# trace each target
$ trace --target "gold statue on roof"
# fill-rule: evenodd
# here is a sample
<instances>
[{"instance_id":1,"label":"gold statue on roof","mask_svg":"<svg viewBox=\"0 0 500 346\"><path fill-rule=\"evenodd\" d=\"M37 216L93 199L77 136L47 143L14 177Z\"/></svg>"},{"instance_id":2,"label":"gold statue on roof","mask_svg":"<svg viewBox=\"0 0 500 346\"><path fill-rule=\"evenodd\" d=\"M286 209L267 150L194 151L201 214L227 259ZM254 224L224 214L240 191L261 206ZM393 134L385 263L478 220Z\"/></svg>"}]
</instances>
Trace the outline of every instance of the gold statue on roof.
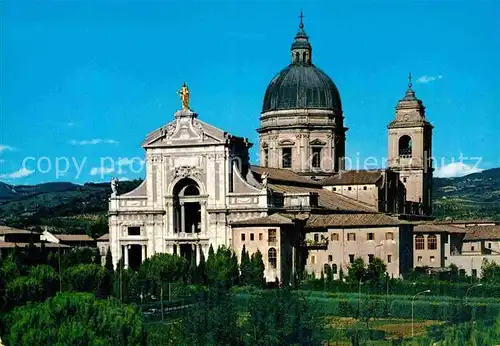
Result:
<instances>
[{"instance_id":1,"label":"gold statue on roof","mask_svg":"<svg viewBox=\"0 0 500 346\"><path fill-rule=\"evenodd\" d=\"M184 109L189 109L189 99L190 95L189 90L185 82L183 84L180 90L177 92L180 96L181 101L183 110Z\"/></svg>"}]
</instances>

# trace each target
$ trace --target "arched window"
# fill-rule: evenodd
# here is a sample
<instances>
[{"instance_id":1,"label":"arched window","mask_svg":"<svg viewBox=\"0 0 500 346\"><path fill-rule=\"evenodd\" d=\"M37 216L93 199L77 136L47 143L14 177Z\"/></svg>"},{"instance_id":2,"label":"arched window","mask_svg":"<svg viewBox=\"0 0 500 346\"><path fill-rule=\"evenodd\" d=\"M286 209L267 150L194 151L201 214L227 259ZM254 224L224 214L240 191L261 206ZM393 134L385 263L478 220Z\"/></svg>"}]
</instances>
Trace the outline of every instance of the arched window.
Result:
<instances>
[{"instance_id":1,"label":"arched window","mask_svg":"<svg viewBox=\"0 0 500 346\"><path fill-rule=\"evenodd\" d=\"M324 266L324 273L327 274L331 269L329 264L325 263Z\"/></svg>"},{"instance_id":2,"label":"arched window","mask_svg":"<svg viewBox=\"0 0 500 346\"><path fill-rule=\"evenodd\" d=\"M418 250L423 250L425 247L424 240L424 236L422 235L418 235L416 236L415 237L415 249Z\"/></svg>"},{"instance_id":3,"label":"arched window","mask_svg":"<svg viewBox=\"0 0 500 346\"><path fill-rule=\"evenodd\" d=\"M307 54L305 51L303 54L303 62L305 63L307 60Z\"/></svg>"},{"instance_id":4,"label":"arched window","mask_svg":"<svg viewBox=\"0 0 500 346\"><path fill-rule=\"evenodd\" d=\"M295 60L297 64L300 60L300 53L298 52L296 52L296 58L295 56L296 60Z\"/></svg>"},{"instance_id":5,"label":"arched window","mask_svg":"<svg viewBox=\"0 0 500 346\"><path fill-rule=\"evenodd\" d=\"M270 248L268 251L268 260L269 266L273 269L275 269L277 266L277 252L275 248Z\"/></svg>"},{"instance_id":6,"label":"arched window","mask_svg":"<svg viewBox=\"0 0 500 346\"><path fill-rule=\"evenodd\" d=\"M428 250L436 250L437 248L437 236L433 234L432 234L428 236L427 240L427 244Z\"/></svg>"},{"instance_id":7,"label":"arched window","mask_svg":"<svg viewBox=\"0 0 500 346\"><path fill-rule=\"evenodd\" d=\"M337 266L338 265L334 264L332 266L332 272L333 274L337 274Z\"/></svg>"},{"instance_id":8,"label":"arched window","mask_svg":"<svg viewBox=\"0 0 500 346\"><path fill-rule=\"evenodd\" d=\"M399 156L406 157L411 157L412 155L412 141L410 136L406 135L403 136L399 138Z\"/></svg>"},{"instance_id":9,"label":"arched window","mask_svg":"<svg viewBox=\"0 0 500 346\"><path fill-rule=\"evenodd\" d=\"M174 212L173 216L174 222L174 232L196 233L201 231L201 206L198 200L193 200L193 196L200 196L200 189L197 183L193 180L189 178L185 178L180 180L179 180L173 189L173 193ZM187 200L186 197L190 197Z\"/></svg>"}]
</instances>

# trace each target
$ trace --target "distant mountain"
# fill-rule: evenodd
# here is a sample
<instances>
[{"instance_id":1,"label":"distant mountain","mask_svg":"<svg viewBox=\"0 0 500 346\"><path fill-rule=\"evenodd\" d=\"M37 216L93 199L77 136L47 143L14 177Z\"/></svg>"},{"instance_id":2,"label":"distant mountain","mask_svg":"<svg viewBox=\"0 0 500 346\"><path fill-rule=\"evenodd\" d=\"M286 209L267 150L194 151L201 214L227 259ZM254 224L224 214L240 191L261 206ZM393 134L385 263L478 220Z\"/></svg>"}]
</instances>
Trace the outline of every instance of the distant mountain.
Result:
<instances>
[{"instance_id":1,"label":"distant mountain","mask_svg":"<svg viewBox=\"0 0 500 346\"><path fill-rule=\"evenodd\" d=\"M106 213L108 208L108 199L111 193L110 183L87 183L83 185L68 183L47 183L31 186L16 186L0 183L0 224L5 224L13 227L28 228L39 226L48 226L64 233L78 233L85 232L91 224ZM124 193L130 191L140 184L140 180L119 182L118 193Z\"/></svg>"},{"instance_id":2,"label":"distant mountain","mask_svg":"<svg viewBox=\"0 0 500 346\"><path fill-rule=\"evenodd\" d=\"M434 178L433 190L434 206L434 213L436 217L441 218L449 217L462 219L467 218L488 218L500 220L500 168L494 168L462 177L452 178Z\"/></svg>"},{"instance_id":3,"label":"distant mountain","mask_svg":"<svg viewBox=\"0 0 500 346\"><path fill-rule=\"evenodd\" d=\"M11 185L1 182L0 183L0 203L5 201L9 201L23 198L31 196L42 193L60 192L64 191L73 190L80 186L69 182L58 182L44 183L36 185Z\"/></svg>"}]
</instances>

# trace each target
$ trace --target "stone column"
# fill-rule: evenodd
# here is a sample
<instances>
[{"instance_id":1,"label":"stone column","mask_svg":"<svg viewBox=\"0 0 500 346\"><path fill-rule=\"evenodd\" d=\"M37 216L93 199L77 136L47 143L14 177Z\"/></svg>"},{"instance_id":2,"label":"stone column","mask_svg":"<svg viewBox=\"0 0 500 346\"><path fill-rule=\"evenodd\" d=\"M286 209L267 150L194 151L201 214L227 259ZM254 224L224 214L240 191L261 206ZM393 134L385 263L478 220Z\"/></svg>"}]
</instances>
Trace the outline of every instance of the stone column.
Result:
<instances>
[{"instance_id":1,"label":"stone column","mask_svg":"<svg viewBox=\"0 0 500 346\"><path fill-rule=\"evenodd\" d=\"M167 234L174 234L174 215L175 209L174 211L173 203L169 201L168 203L167 201L167 209L166 207L167 213L167 224L166 226L167 230Z\"/></svg>"},{"instance_id":2,"label":"stone column","mask_svg":"<svg viewBox=\"0 0 500 346\"><path fill-rule=\"evenodd\" d=\"M129 253L130 245L125 245L124 263L124 268L127 269L129 265Z\"/></svg>"},{"instance_id":3,"label":"stone column","mask_svg":"<svg viewBox=\"0 0 500 346\"><path fill-rule=\"evenodd\" d=\"M185 206L184 202L180 202L181 208L181 232L184 233L186 232L185 227Z\"/></svg>"},{"instance_id":4,"label":"stone column","mask_svg":"<svg viewBox=\"0 0 500 346\"><path fill-rule=\"evenodd\" d=\"M141 248L142 252L141 253L141 262L144 262L146 258L146 245L142 245Z\"/></svg>"},{"instance_id":5,"label":"stone column","mask_svg":"<svg viewBox=\"0 0 500 346\"><path fill-rule=\"evenodd\" d=\"M200 201L200 218L201 228L200 232L201 234L205 234L207 233L206 224L206 201Z\"/></svg>"}]
</instances>

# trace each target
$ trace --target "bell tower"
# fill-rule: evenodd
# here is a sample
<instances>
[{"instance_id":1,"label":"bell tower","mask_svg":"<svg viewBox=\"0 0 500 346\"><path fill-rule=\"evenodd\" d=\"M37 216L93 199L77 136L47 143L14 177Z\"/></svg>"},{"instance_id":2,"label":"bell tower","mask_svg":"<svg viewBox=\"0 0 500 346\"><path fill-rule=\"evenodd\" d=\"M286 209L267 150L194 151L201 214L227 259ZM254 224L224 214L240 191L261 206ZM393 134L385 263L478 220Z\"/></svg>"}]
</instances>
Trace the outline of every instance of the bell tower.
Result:
<instances>
[{"instance_id":1,"label":"bell tower","mask_svg":"<svg viewBox=\"0 0 500 346\"><path fill-rule=\"evenodd\" d=\"M432 161L432 131L433 127L429 121L425 118L425 108L421 100L416 98L415 92L412 88L411 75L410 73L408 88L403 98L397 103L396 110L396 118L388 126L388 168L399 173L400 179L406 187L406 201L411 202L425 215L430 215L432 212L432 178L433 174Z\"/></svg>"}]
</instances>

